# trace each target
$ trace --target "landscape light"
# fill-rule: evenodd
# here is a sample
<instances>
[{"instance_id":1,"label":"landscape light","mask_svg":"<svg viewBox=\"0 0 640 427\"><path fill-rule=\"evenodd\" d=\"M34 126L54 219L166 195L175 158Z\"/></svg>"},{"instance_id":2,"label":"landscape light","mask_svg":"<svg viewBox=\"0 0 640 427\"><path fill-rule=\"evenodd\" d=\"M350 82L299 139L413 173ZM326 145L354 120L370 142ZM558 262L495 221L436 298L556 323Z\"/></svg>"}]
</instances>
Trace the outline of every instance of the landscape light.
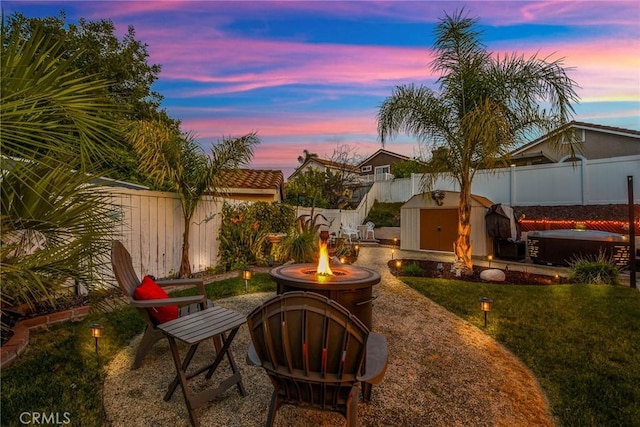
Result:
<instances>
[{"instance_id":1,"label":"landscape light","mask_svg":"<svg viewBox=\"0 0 640 427\"><path fill-rule=\"evenodd\" d=\"M252 276L252 274L251 270L246 269L242 271L242 276L245 282L245 291L249 292L248 291L248 281L251 280Z\"/></svg>"},{"instance_id":2,"label":"landscape light","mask_svg":"<svg viewBox=\"0 0 640 427\"><path fill-rule=\"evenodd\" d=\"M481 309L484 313L484 325L486 328L487 324L487 315L488 313L491 309L492 300L488 298L484 297L483 297L479 299L480 303Z\"/></svg>"},{"instance_id":3,"label":"landscape light","mask_svg":"<svg viewBox=\"0 0 640 427\"><path fill-rule=\"evenodd\" d=\"M95 350L97 357L99 353L98 350L98 341L102 336L103 326L99 324L95 323L90 325L92 336L94 338L95 342Z\"/></svg>"}]
</instances>

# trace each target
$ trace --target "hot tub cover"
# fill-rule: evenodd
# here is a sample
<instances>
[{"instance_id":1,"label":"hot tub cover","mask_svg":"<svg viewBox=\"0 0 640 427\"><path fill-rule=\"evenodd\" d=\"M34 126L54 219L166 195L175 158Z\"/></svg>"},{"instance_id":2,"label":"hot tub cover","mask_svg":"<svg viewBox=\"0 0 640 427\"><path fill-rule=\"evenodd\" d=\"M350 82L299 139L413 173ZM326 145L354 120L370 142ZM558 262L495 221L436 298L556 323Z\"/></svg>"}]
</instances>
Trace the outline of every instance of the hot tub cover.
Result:
<instances>
[{"instance_id":1,"label":"hot tub cover","mask_svg":"<svg viewBox=\"0 0 640 427\"><path fill-rule=\"evenodd\" d=\"M602 231L592 230L570 229L562 229L558 230L531 231L527 233L527 238L549 238L558 239L581 240L597 241L616 242L623 242L627 240L626 237L620 234Z\"/></svg>"}]
</instances>

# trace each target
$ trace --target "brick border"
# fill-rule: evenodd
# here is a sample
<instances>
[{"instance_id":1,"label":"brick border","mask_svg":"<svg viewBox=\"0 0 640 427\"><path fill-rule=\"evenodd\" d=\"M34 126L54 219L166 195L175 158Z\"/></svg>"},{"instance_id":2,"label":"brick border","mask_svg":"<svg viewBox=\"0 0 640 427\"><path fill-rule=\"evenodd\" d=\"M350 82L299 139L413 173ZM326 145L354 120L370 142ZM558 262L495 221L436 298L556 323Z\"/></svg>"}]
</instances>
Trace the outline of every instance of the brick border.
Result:
<instances>
[{"instance_id":1,"label":"brick border","mask_svg":"<svg viewBox=\"0 0 640 427\"><path fill-rule=\"evenodd\" d=\"M0 368L4 368L10 365L25 351L29 341L29 330L44 327L48 325L74 319L79 319L85 317L89 311L89 305L72 309L31 318L20 321L16 324L13 330L15 334L1 347L0 356ZM205 284L242 275L240 271L232 271L224 273L210 276L205 276L201 277ZM268 272L271 268L251 266L250 269L255 272ZM171 290L170 287L166 290Z\"/></svg>"},{"instance_id":2,"label":"brick border","mask_svg":"<svg viewBox=\"0 0 640 427\"><path fill-rule=\"evenodd\" d=\"M23 320L18 322L13 329L14 335L1 347L0 356L0 368L5 368L9 366L25 351L29 341L30 330L45 327L51 324L57 323L74 319L79 319L85 317L89 312L90 307L87 305L76 308L35 317Z\"/></svg>"}]
</instances>

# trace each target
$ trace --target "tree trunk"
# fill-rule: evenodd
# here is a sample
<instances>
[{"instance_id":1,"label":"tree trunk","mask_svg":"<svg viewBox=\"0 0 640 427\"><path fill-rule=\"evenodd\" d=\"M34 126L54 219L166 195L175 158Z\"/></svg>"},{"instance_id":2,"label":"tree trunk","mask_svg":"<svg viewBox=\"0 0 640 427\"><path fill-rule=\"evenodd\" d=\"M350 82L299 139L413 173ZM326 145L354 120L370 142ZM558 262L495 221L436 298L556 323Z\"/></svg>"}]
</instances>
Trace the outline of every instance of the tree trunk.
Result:
<instances>
[{"instance_id":1,"label":"tree trunk","mask_svg":"<svg viewBox=\"0 0 640 427\"><path fill-rule=\"evenodd\" d=\"M187 278L191 276L191 272L189 256L189 235L191 218L184 217L184 229L182 251L182 258L179 273L179 278Z\"/></svg>"},{"instance_id":2,"label":"tree trunk","mask_svg":"<svg viewBox=\"0 0 640 427\"><path fill-rule=\"evenodd\" d=\"M472 249L470 238L470 234L471 228L470 224L471 208L471 202L470 185L463 185L461 187L459 204L458 209L458 235L457 239L454 243L454 252L456 256L455 267L457 276L471 274L473 266L471 255Z\"/></svg>"}]
</instances>

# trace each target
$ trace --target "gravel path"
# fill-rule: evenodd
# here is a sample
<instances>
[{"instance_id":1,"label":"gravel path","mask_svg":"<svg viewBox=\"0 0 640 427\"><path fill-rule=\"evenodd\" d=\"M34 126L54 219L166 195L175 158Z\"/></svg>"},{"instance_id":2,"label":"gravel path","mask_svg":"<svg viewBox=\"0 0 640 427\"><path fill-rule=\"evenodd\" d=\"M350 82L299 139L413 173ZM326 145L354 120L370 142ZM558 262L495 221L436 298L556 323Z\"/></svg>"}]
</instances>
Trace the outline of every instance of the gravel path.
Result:
<instances>
[{"instance_id":1,"label":"gravel path","mask_svg":"<svg viewBox=\"0 0 640 427\"><path fill-rule=\"evenodd\" d=\"M377 296L373 311L373 329L387 337L389 348L389 363L385 379L373 389L372 401L368 404L360 402L358 410L359 425L367 426L554 426L546 399L534 377L518 359L476 327L450 313L405 285L388 272L386 265L388 248L361 248L358 264L379 270L382 282L373 289ZM175 372L166 339L156 345L139 370L129 371L139 336L108 365L104 391L105 410L108 426L189 426L188 417L180 388L168 403L163 401L164 393ZM232 346L248 395L242 398L234 387L208 405L196 411L202 426L247 427L265 425L272 387L262 369L245 365L245 356L249 340L247 328L242 326ZM344 419L338 414L313 411L283 406L276 417L276 426L326 426L345 425ZM272 294L262 293L220 300L218 304L247 314ZM192 366L204 361L202 355L213 347L207 343L200 346ZM229 372L223 362L211 381ZM203 380L194 387L207 385Z\"/></svg>"}]
</instances>

